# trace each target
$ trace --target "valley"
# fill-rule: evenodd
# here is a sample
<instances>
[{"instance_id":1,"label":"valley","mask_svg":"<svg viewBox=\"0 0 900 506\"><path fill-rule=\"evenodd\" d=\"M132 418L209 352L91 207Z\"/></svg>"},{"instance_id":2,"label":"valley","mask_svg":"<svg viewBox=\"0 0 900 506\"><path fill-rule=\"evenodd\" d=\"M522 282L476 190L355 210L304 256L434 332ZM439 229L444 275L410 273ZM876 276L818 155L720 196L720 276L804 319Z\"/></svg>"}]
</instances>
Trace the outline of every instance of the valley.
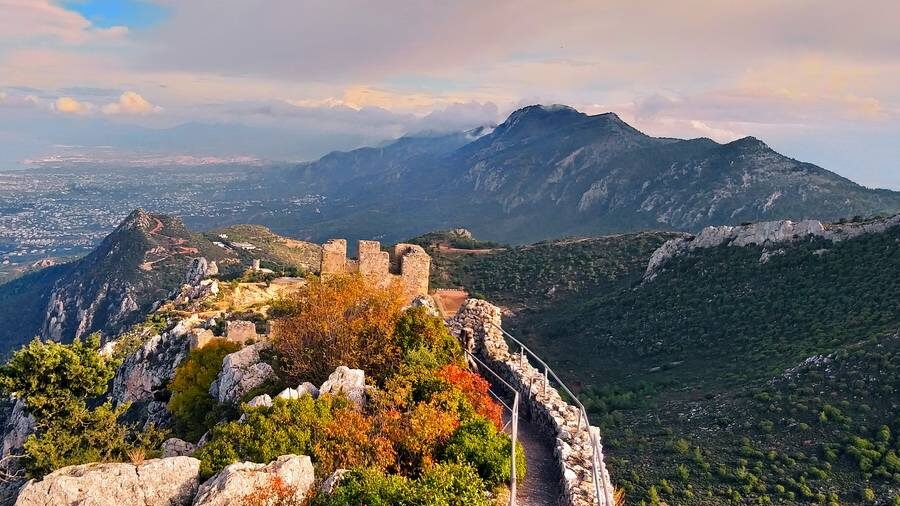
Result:
<instances>
[{"instance_id":1,"label":"valley","mask_svg":"<svg viewBox=\"0 0 900 506\"><path fill-rule=\"evenodd\" d=\"M722 504L728 502L863 504L869 492L889 502L898 491L897 444L900 373L900 227L837 242L812 236L759 245L708 247L673 257L651 280L644 276L652 253L674 234L640 234L603 238L546 242L487 255L444 253L438 246L428 249L435 258L434 283L463 286L478 296L501 303L508 311L504 326L557 368L573 386L603 430L609 465L636 504L658 497L672 504ZM439 235L430 236L432 245L442 241Z\"/></svg>"}]
</instances>

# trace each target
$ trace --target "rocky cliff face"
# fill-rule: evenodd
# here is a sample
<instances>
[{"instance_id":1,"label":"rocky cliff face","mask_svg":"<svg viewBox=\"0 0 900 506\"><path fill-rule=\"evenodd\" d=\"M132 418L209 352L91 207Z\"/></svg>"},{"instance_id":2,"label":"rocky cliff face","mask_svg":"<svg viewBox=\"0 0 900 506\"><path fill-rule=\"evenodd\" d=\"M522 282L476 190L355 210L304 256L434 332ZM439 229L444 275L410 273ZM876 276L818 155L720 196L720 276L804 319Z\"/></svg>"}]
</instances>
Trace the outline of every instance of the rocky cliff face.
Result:
<instances>
[{"instance_id":1,"label":"rocky cliff face","mask_svg":"<svg viewBox=\"0 0 900 506\"><path fill-rule=\"evenodd\" d=\"M653 253L644 276L648 280L653 279L658 271L673 257L701 248L709 248L721 246L746 246L750 245L771 246L812 237L819 237L835 242L851 239L867 233L879 233L896 226L900 226L900 214L892 217L859 222L825 224L816 220L805 220L797 223L787 220L757 223L739 226L721 226L707 227L698 235L679 238L668 241ZM762 262L771 255L763 255Z\"/></svg>"},{"instance_id":2,"label":"rocky cliff face","mask_svg":"<svg viewBox=\"0 0 900 506\"><path fill-rule=\"evenodd\" d=\"M41 334L43 338L61 341L83 336L92 332L117 333L148 312L154 303L164 298L182 283L203 274L196 271L206 265L205 261L199 266L195 261L199 251L196 241L178 220L137 210L127 217L101 244L94 252L74 264L67 274L56 282L51 293Z\"/></svg>"},{"instance_id":3,"label":"rocky cliff face","mask_svg":"<svg viewBox=\"0 0 900 506\"><path fill-rule=\"evenodd\" d=\"M26 342L35 336L64 342L99 331L106 336L118 334L150 312L156 303L167 298L183 284L207 275L215 266L214 261L223 258L225 252L205 239L189 232L178 219L135 210L89 255L71 263L51 267L20 278L13 283L0 285L0 298L4 303L0 310L0 347L7 349Z\"/></svg>"}]
</instances>

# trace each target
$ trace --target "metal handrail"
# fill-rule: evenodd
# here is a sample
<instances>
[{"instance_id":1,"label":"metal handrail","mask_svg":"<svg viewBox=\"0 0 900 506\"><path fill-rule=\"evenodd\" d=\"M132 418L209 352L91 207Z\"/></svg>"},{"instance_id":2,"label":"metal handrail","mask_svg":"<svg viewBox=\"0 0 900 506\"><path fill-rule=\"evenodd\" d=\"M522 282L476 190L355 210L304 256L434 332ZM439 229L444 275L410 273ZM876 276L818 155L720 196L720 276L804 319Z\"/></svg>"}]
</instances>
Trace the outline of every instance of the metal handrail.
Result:
<instances>
[{"instance_id":1,"label":"metal handrail","mask_svg":"<svg viewBox=\"0 0 900 506\"><path fill-rule=\"evenodd\" d=\"M612 506L607 499L612 491L607 491L606 482L607 475L600 451L600 447L595 435L590 429L590 422L585 408L578 398L557 375L538 355L496 323L489 321L486 322L500 330L505 337L511 340L520 347L519 360L521 365L526 353L544 368L544 379L543 390L545 394L550 376L555 380L576 405L579 410L578 425L577 430L581 430L582 417L583 418L592 450L592 470L595 492L598 503L607 506ZM529 391L533 385L532 381Z\"/></svg>"},{"instance_id":2,"label":"metal handrail","mask_svg":"<svg viewBox=\"0 0 900 506\"><path fill-rule=\"evenodd\" d=\"M468 351L466 351L466 355L491 374L512 392L513 396L513 405L511 409L493 392L490 393L506 407L511 411L511 421L512 425L511 434L511 458L510 469L511 473L510 482L510 495L509 506L517 506L517 477L516 460L518 429L518 418L520 394L518 390L510 384L494 371L484 362Z\"/></svg>"}]
</instances>

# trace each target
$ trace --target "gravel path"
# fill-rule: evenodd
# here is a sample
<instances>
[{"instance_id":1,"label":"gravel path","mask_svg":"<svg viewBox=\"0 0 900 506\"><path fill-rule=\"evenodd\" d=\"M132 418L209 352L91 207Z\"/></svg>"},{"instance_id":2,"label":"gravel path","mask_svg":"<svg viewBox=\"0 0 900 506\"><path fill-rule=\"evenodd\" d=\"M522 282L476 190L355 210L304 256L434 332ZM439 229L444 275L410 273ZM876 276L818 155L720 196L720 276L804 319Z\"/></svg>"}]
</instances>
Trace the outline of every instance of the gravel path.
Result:
<instances>
[{"instance_id":1,"label":"gravel path","mask_svg":"<svg viewBox=\"0 0 900 506\"><path fill-rule=\"evenodd\" d=\"M527 471L524 481L518 484L517 502L518 506L549 506L556 505L561 494L561 479L555 460L551 439L543 433L520 413L520 417L518 429L518 439L526 449Z\"/></svg>"}]
</instances>

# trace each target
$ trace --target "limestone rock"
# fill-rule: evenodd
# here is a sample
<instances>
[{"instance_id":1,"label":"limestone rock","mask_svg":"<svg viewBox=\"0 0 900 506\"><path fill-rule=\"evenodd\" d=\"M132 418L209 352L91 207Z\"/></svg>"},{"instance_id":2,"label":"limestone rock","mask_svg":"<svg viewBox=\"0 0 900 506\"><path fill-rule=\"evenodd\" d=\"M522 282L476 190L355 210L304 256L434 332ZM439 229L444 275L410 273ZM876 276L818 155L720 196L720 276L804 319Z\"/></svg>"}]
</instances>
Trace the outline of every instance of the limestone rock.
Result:
<instances>
[{"instance_id":1,"label":"limestone rock","mask_svg":"<svg viewBox=\"0 0 900 506\"><path fill-rule=\"evenodd\" d=\"M221 403L234 403L248 392L264 383L268 379L274 375L274 371L270 365L263 362L259 352L267 348L268 343L258 343L228 355L224 358L222 368L217 377L210 387L210 394Z\"/></svg>"},{"instance_id":2,"label":"limestone rock","mask_svg":"<svg viewBox=\"0 0 900 506\"><path fill-rule=\"evenodd\" d=\"M246 404L250 407L272 407L273 401L271 397L267 394L257 395Z\"/></svg>"},{"instance_id":3,"label":"limestone rock","mask_svg":"<svg viewBox=\"0 0 900 506\"><path fill-rule=\"evenodd\" d=\"M739 226L715 226L707 227L694 237L683 237L668 241L655 251L651 257L644 275L644 280L652 280L663 266L673 257L701 248L710 248L723 245L740 247L749 245L772 246L810 237L821 237L836 243L868 233L879 233L893 227L900 226L900 214L892 217L857 223L831 224L826 225L816 220L807 220L796 222L785 220L755 223ZM761 263L765 263L772 255L761 258Z\"/></svg>"},{"instance_id":4,"label":"limestone rock","mask_svg":"<svg viewBox=\"0 0 900 506\"><path fill-rule=\"evenodd\" d=\"M167 458L171 457L188 456L192 455L196 449L196 445L178 438L170 438L163 442L162 448L163 450L163 456Z\"/></svg>"},{"instance_id":5,"label":"limestone rock","mask_svg":"<svg viewBox=\"0 0 900 506\"><path fill-rule=\"evenodd\" d=\"M24 403L19 399L15 399L12 409L5 423L2 441L2 448L0 448L0 457L5 457L22 449L25 441L29 435L33 432L35 423L35 418L26 411Z\"/></svg>"},{"instance_id":6,"label":"limestone rock","mask_svg":"<svg viewBox=\"0 0 900 506\"><path fill-rule=\"evenodd\" d=\"M334 493L334 492L341 483L348 470L344 469L338 469L333 472L321 485L319 489L319 494L330 495Z\"/></svg>"},{"instance_id":7,"label":"limestone rock","mask_svg":"<svg viewBox=\"0 0 900 506\"><path fill-rule=\"evenodd\" d=\"M426 310L429 315L434 316L440 316L440 312L434 299L429 295L419 295L410 302L410 307L422 307Z\"/></svg>"},{"instance_id":8,"label":"limestone rock","mask_svg":"<svg viewBox=\"0 0 900 506\"><path fill-rule=\"evenodd\" d=\"M360 410L364 409L366 401L365 378L364 371L357 369L351 369L345 366L339 366L322 385L319 390L320 394L326 394L337 395L342 393Z\"/></svg>"},{"instance_id":9,"label":"limestone rock","mask_svg":"<svg viewBox=\"0 0 900 506\"><path fill-rule=\"evenodd\" d=\"M275 397L290 400L297 400L307 394L314 398L317 398L319 394L319 390L312 384L308 382L304 382L295 389L293 388L286 388Z\"/></svg>"},{"instance_id":10,"label":"limestone rock","mask_svg":"<svg viewBox=\"0 0 900 506\"><path fill-rule=\"evenodd\" d=\"M46 476L40 481L30 481L24 486L15 502L16 506L73 505L86 506L123 506L130 505L153 506L188 506L198 490L200 461L189 456L147 460L139 465L124 463L89 464L65 467Z\"/></svg>"},{"instance_id":11,"label":"limestone rock","mask_svg":"<svg viewBox=\"0 0 900 506\"><path fill-rule=\"evenodd\" d=\"M236 343L243 344L251 340L257 340L259 336L257 335L256 326L253 322L247 321L237 320L226 322L226 327L225 331L226 339Z\"/></svg>"},{"instance_id":12,"label":"limestone rock","mask_svg":"<svg viewBox=\"0 0 900 506\"><path fill-rule=\"evenodd\" d=\"M150 338L139 350L127 357L117 371L112 385L112 397L116 404L150 402L164 390L169 381L173 378L177 367L186 357L189 351L189 340L187 334L174 330Z\"/></svg>"},{"instance_id":13,"label":"limestone rock","mask_svg":"<svg viewBox=\"0 0 900 506\"><path fill-rule=\"evenodd\" d=\"M309 456L285 455L266 465L247 462L235 463L227 467L202 485L194 501L192 506L223 506L241 504L246 497L259 490L271 489L271 480L277 477L289 488L295 490L293 499L299 504L306 498L314 481L314 471Z\"/></svg>"},{"instance_id":14,"label":"limestone rock","mask_svg":"<svg viewBox=\"0 0 900 506\"><path fill-rule=\"evenodd\" d=\"M318 398L320 394L319 390L316 386L309 382L305 382L297 387L297 391L301 396L307 394L311 395L314 398Z\"/></svg>"}]
</instances>

